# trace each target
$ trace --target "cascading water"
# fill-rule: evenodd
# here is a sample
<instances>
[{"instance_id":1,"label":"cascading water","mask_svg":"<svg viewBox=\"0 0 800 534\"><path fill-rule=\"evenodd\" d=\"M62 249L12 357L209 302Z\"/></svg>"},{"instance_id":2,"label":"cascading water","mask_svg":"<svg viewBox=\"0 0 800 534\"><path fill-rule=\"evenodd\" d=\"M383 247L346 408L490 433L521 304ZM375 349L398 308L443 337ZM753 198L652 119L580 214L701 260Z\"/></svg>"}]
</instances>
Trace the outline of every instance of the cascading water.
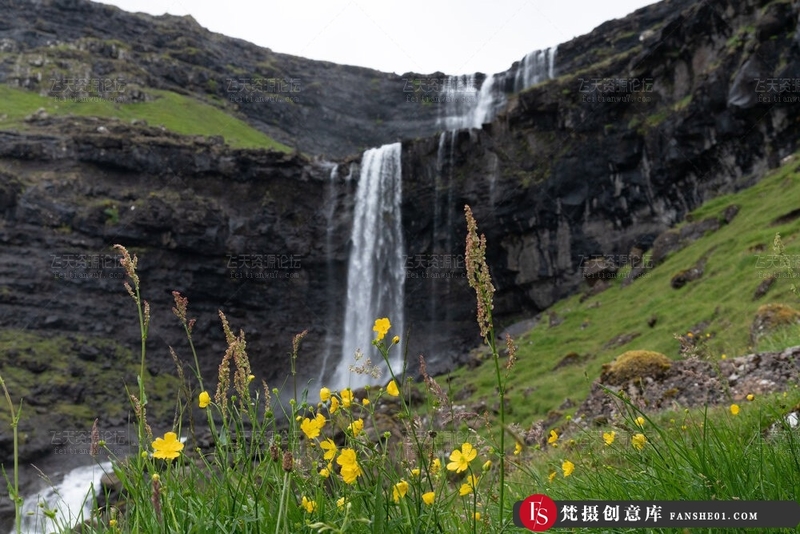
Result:
<instances>
[{"instance_id":1,"label":"cascading water","mask_svg":"<svg viewBox=\"0 0 800 534\"><path fill-rule=\"evenodd\" d=\"M378 380L368 374L351 372L351 367L364 367L367 358L382 368L380 357L370 344L376 335L372 330L376 318L388 317L392 325L386 341L395 335L403 336L405 268L401 213L402 190L401 185L401 143L395 143L365 151L362 158L359 181L357 186L348 270L347 298L342 352L342 356L333 378L331 387L338 389L347 387L356 388L374 383ZM402 369L402 352L396 348L389 354L394 358L390 362L393 371L398 374ZM354 358L359 349L363 356L358 361ZM385 382L389 380L384 372L379 381Z\"/></svg>"},{"instance_id":2,"label":"cascading water","mask_svg":"<svg viewBox=\"0 0 800 534\"><path fill-rule=\"evenodd\" d=\"M506 104L508 94L518 92L544 81L555 77L555 62L557 47L533 51L526 55L515 68L486 77L478 90L476 86L476 75L448 76L443 86L443 100L445 104L437 123L449 130L455 130L469 128L481 128L482 124L492 121Z\"/></svg>"},{"instance_id":3,"label":"cascading water","mask_svg":"<svg viewBox=\"0 0 800 534\"><path fill-rule=\"evenodd\" d=\"M91 513L94 503L94 497L99 487L101 477L112 470L110 462L105 462L99 465L95 464L74 469L65 475L61 483L55 486L47 487L36 495L25 498L22 511L21 534L36 534L58 530L56 526L70 528L82 521L91 517ZM56 510L56 518L57 524L43 514L43 509ZM15 534L16 530L12 529L10 534ZM38 506L41 502L43 507Z\"/></svg>"}]
</instances>

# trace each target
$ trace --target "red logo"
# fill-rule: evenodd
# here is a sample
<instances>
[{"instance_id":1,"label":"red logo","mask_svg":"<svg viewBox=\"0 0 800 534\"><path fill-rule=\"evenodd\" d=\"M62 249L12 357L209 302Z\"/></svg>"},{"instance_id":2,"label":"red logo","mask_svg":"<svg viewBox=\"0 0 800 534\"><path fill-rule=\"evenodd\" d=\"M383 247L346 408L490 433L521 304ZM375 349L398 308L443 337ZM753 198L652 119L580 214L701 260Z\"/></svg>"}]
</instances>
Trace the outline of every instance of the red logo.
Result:
<instances>
[{"instance_id":1,"label":"red logo","mask_svg":"<svg viewBox=\"0 0 800 534\"><path fill-rule=\"evenodd\" d=\"M528 529L535 532L543 532L549 529L556 521L558 513L556 504L552 499L543 494L536 494L528 497L523 501L519 509L519 518L522 524Z\"/></svg>"}]
</instances>

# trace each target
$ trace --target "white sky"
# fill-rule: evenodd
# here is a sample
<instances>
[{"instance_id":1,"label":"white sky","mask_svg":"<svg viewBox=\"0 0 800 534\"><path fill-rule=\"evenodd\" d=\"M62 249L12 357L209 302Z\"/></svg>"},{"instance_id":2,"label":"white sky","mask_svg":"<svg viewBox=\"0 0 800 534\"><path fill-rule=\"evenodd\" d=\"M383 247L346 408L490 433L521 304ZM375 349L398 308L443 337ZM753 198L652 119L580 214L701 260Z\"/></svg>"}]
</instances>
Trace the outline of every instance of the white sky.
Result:
<instances>
[{"instance_id":1,"label":"white sky","mask_svg":"<svg viewBox=\"0 0 800 534\"><path fill-rule=\"evenodd\" d=\"M153 14L191 15L203 26L214 32L244 39L277 52L343 64L363 66L387 72L429 74L439 70L447 74L492 73L504 71L528 52L568 41L574 37L587 33L605 21L622 17L644 5L653 4L654 0L491 0L370 0L214 0L104 0L125 10Z\"/></svg>"}]
</instances>

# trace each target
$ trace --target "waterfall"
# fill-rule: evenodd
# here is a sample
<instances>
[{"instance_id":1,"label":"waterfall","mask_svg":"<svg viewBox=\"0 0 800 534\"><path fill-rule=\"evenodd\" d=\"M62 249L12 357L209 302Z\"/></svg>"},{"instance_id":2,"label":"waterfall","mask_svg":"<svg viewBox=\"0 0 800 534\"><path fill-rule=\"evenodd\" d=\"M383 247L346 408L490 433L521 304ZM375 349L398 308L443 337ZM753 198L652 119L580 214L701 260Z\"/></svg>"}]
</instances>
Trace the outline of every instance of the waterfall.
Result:
<instances>
[{"instance_id":1,"label":"waterfall","mask_svg":"<svg viewBox=\"0 0 800 534\"><path fill-rule=\"evenodd\" d=\"M338 389L348 387L357 388L377 381L388 382L387 373L383 373L378 381L370 375L351 372L350 367L363 367L368 357L374 365L384 368L380 356L371 344L376 334L372 331L375 319L389 317L392 327L386 338L387 345L395 334L403 337L405 269L401 214L401 143L395 143L367 150L362 157L359 182L357 186L348 270L347 295L342 353L331 387ZM402 354L398 346L391 351L393 372L398 373L402 370ZM353 358L358 349L364 356L357 361Z\"/></svg>"},{"instance_id":2,"label":"waterfall","mask_svg":"<svg viewBox=\"0 0 800 534\"><path fill-rule=\"evenodd\" d=\"M74 469L65 475L61 483L56 486L47 487L36 495L25 498L22 510L22 534L37 534L43 532L59 531L61 527L72 528L78 523L90 518L96 494L103 474L111 471L111 462L105 462L99 465L84 466ZM44 508L48 510L57 510L56 515L57 524L50 519L45 517L39 503L43 504ZM12 528L11 534L15 534L16 530Z\"/></svg>"},{"instance_id":3,"label":"waterfall","mask_svg":"<svg viewBox=\"0 0 800 534\"><path fill-rule=\"evenodd\" d=\"M555 77L556 46L542 50L538 50L528 53L515 68L486 77L478 90L475 75L448 76L443 85L441 100L445 103L436 123L448 130L454 130L470 128L481 128L484 123L491 122L506 104L508 94L519 92L532 86Z\"/></svg>"},{"instance_id":4,"label":"waterfall","mask_svg":"<svg viewBox=\"0 0 800 534\"><path fill-rule=\"evenodd\" d=\"M544 81L555 77L555 59L557 47L552 47L547 49L534 51L526 55L522 60L517 70L515 77L514 91L518 92Z\"/></svg>"}]
</instances>

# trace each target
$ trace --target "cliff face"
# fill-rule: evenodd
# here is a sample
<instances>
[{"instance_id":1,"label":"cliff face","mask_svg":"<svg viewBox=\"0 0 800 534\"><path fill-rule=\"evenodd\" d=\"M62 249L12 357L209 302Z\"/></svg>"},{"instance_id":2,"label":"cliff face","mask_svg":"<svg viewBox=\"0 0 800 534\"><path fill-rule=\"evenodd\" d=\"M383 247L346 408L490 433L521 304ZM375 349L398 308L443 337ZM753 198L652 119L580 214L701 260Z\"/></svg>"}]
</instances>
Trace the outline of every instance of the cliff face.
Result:
<instances>
[{"instance_id":1,"label":"cliff face","mask_svg":"<svg viewBox=\"0 0 800 534\"><path fill-rule=\"evenodd\" d=\"M86 79L125 80L124 98L147 98L147 88L162 89L198 96L244 119L276 140L307 153L344 157L370 147L435 132L436 107L407 104L415 74L399 75L275 53L247 42L215 34L199 26L191 17L153 16L125 12L115 7L82 0L49 0L30 2L4 0L0 2L0 81L46 94L53 89L53 80Z\"/></svg>"},{"instance_id":2,"label":"cliff face","mask_svg":"<svg viewBox=\"0 0 800 534\"><path fill-rule=\"evenodd\" d=\"M585 41L600 42L598 32L559 46L559 57L574 66L556 79L533 87L511 99L506 112L480 130L463 131L445 138L418 139L404 144L404 187L416 193L408 203L407 240L435 248L463 241L463 204L470 204L489 244L489 260L496 287L495 316L504 321L536 313L579 288L588 259L602 255L622 269L650 247L655 237L704 201L748 186L797 148L799 111L794 83L800 76L796 6L786 2L700 2L672 12L661 24L641 35L642 42L599 62L568 59L575 50L586 50ZM473 298L460 282L456 290L439 283L427 288L433 300L456 296L455 310L474 309ZM454 318L450 327L460 332L473 322L471 317ZM606 42L623 40L609 22ZM431 208L442 205L443 215Z\"/></svg>"},{"instance_id":3,"label":"cliff face","mask_svg":"<svg viewBox=\"0 0 800 534\"><path fill-rule=\"evenodd\" d=\"M146 17L80 1L57 0L16 5L0 1L0 78L7 83L46 92L50 69L88 69L87 76L131 76L137 85L205 95L226 108L228 77L299 78L298 102L275 105L239 105L238 113L262 130L307 152L341 156L331 179L334 163L295 154L230 149L215 138L180 137L156 128L110 120L34 117L24 132L0 132L0 329L26 331L48 338L78 334L138 348L139 337L134 306L122 286L122 270L114 264L112 244L121 243L140 256L139 272L152 312L150 374L157 377L173 370L168 345L187 360L190 349L171 310L173 289L187 295L204 376L214 376L225 347L217 310L224 310L234 329L245 329L254 372L273 386L285 387L292 335L308 328L298 362L298 389L319 376L321 359L340 355L350 235L360 149L403 138L402 216L407 268L405 308L412 368L421 352L438 371L465 360L465 349L478 343L474 297L464 277L464 204L470 204L489 245L488 260L496 286L495 315L501 325L534 315L580 286L585 259L603 253L620 265L648 248L656 236L706 199L750 184L795 149L799 117L794 81L799 79L797 8L790 3L737 0L697 3L673 1L652 6L558 47L558 77L510 98L506 111L484 128L435 135L437 107L407 103L402 77L289 57L207 32L188 19ZM71 402L91 397L91 386Z\"/></svg>"}]
</instances>

